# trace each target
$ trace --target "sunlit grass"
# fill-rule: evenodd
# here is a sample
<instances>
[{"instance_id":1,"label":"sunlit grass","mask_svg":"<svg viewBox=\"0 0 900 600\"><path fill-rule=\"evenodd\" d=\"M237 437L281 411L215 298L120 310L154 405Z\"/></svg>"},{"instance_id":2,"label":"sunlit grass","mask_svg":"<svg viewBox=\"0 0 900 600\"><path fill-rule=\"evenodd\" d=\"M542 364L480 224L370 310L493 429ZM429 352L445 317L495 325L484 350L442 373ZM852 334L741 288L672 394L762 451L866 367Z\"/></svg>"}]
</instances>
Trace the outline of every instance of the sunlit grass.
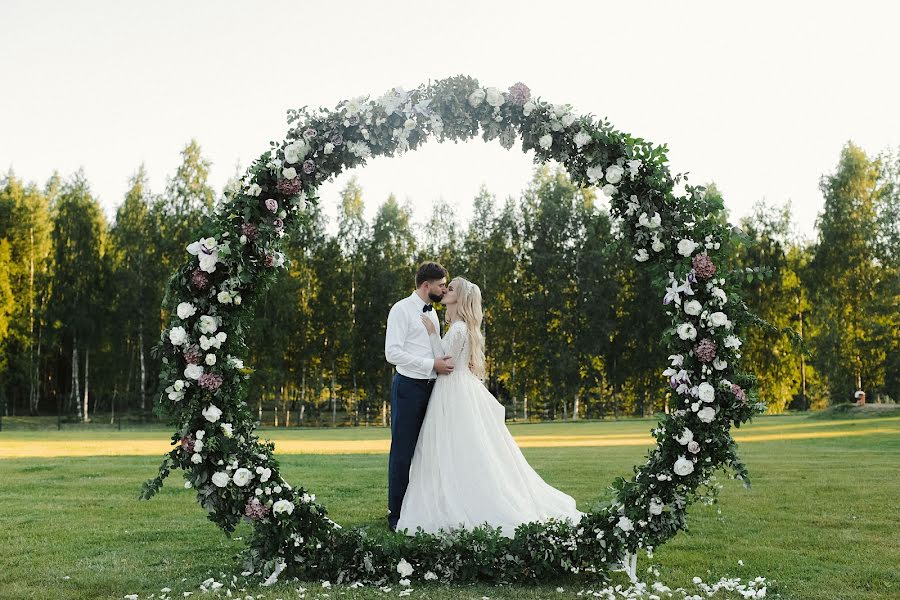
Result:
<instances>
[{"instance_id":1,"label":"sunlit grass","mask_svg":"<svg viewBox=\"0 0 900 600\"><path fill-rule=\"evenodd\" d=\"M171 449L169 432L160 430L144 431L110 431L9 432L0 436L0 458L21 458L95 456L147 456L162 455ZM650 433L652 421L600 421L544 425L511 424L510 428L521 448L606 447L635 446L644 447L654 443ZM357 429L273 429L261 431L262 436L274 441L278 454L384 454L390 450L390 429L380 427ZM807 422L803 417L759 417L756 422L734 432L737 442L748 443L787 440L817 439L900 433L900 417L889 417L860 425L858 421ZM567 429L549 435L540 433L542 428L557 428L561 426ZM636 430L629 433L621 430Z\"/></svg>"}]
</instances>

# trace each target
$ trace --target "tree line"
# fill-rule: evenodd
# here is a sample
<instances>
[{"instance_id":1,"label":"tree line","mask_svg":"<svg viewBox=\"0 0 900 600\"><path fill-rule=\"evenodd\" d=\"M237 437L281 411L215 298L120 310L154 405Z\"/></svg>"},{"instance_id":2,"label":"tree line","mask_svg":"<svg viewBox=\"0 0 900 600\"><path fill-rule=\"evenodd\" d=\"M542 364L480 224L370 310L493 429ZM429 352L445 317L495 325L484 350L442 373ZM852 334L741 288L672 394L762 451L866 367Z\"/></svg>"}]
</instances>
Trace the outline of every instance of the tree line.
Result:
<instances>
[{"instance_id":1,"label":"tree line","mask_svg":"<svg viewBox=\"0 0 900 600\"><path fill-rule=\"evenodd\" d=\"M666 323L659 292L638 265L597 191L574 186L564 172L541 166L520 196L499 200L484 187L474 200L472 220L463 225L455 216L452 203L440 204L423 225L414 224L411 208L391 196L380 204L371 223L363 217L368 200L355 180L342 189L337 219L330 224L318 205L286 241L289 267L262 296L245 338L251 351L245 364L253 369L249 399L268 425L387 424L391 366L384 361L383 338L390 304L412 292L415 265L431 259L478 284L483 290L488 364L486 385L506 405L510 418L541 419L644 415L667 408L667 386L660 373L666 357L658 339ZM182 150L182 161L161 193L151 192L143 166L136 171L111 223L106 218L82 170L66 178L54 175L42 186L21 181L11 170L0 183L0 411L6 415L62 414L83 421L115 418L114 414L148 415L156 398L158 369L150 352L169 316L160 308L167 278L183 261L204 215L213 209L215 193L208 181L209 164L195 140ZM820 188L825 200L812 241L795 236L790 205L757 204L725 251L728 269L743 272L758 266L772 275L761 279L749 272L743 285L745 301L769 326L746 332L745 365L758 376L760 395L773 412L822 406L850 400L858 388L874 400L895 401L900 395L900 155L888 152L872 158L850 142L843 149L834 172L821 177ZM780 330L794 329L804 340L801 348ZM705 193L719 194L712 184Z\"/></svg>"}]
</instances>

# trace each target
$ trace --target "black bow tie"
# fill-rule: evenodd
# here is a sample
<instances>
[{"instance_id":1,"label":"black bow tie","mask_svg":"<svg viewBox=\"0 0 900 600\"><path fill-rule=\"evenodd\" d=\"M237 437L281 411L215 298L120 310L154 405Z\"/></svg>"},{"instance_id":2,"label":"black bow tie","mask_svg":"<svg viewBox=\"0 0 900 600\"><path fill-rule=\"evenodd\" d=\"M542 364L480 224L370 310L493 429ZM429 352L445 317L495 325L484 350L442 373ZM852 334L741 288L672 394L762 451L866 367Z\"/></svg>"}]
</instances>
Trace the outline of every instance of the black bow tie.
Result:
<instances>
[{"instance_id":1,"label":"black bow tie","mask_svg":"<svg viewBox=\"0 0 900 600\"><path fill-rule=\"evenodd\" d=\"M427 304L423 306L422 310L423 314L425 312L429 312L433 310L433 306L431 304Z\"/></svg>"}]
</instances>

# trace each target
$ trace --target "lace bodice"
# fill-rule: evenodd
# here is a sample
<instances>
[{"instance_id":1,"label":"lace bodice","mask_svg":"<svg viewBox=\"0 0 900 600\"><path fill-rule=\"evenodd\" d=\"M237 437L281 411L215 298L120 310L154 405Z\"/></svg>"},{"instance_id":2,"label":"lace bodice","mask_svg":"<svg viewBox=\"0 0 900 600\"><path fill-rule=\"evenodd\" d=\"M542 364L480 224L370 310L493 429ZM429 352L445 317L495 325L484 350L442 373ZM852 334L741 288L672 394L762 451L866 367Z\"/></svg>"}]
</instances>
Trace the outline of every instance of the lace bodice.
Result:
<instances>
[{"instance_id":1,"label":"lace bodice","mask_svg":"<svg viewBox=\"0 0 900 600\"><path fill-rule=\"evenodd\" d=\"M469 356L468 331L465 322L461 321L455 321L446 331L442 339L436 333L429 336L431 342L433 353L435 358L439 358L450 355L453 358L455 366L454 373L466 371L464 372L469 372Z\"/></svg>"}]
</instances>

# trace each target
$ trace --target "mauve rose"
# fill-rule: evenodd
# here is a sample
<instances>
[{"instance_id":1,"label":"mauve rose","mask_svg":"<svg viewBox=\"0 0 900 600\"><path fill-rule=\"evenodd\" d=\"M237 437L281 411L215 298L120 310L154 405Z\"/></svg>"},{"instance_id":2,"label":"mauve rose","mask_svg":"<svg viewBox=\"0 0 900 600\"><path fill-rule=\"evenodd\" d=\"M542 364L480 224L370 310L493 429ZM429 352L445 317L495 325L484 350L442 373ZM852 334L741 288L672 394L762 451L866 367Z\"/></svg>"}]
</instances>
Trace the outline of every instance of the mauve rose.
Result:
<instances>
[{"instance_id":1,"label":"mauve rose","mask_svg":"<svg viewBox=\"0 0 900 600\"><path fill-rule=\"evenodd\" d=\"M314 161L310 159L306 159L303 163L302 169L305 174L311 174L315 171L316 167Z\"/></svg>"},{"instance_id":2,"label":"mauve rose","mask_svg":"<svg viewBox=\"0 0 900 600\"><path fill-rule=\"evenodd\" d=\"M283 219L276 219L273 221L273 225L277 232L283 230L284 224L282 220Z\"/></svg>"},{"instance_id":3,"label":"mauve rose","mask_svg":"<svg viewBox=\"0 0 900 600\"><path fill-rule=\"evenodd\" d=\"M694 454L695 454L699 453L700 449L700 448L699 444L695 441L690 441L687 447L688 451Z\"/></svg>"},{"instance_id":4,"label":"mauve rose","mask_svg":"<svg viewBox=\"0 0 900 600\"><path fill-rule=\"evenodd\" d=\"M270 212L275 213L278 208L278 202L274 199L270 198L265 201L265 206Z\"/></svg>"},{"instance_id":5,"label":"mauve rose","mask_svg":"<svg viewBox=\"0 0 900 600\"><path fill-rule=\"evenodd\" d=\"M312 139L318 136L316 129L312 128L307 128L303 133L303 137L307 139Z\"/></svg>"},{"instance_id":6,"label":"mauve rose","mask_svg":"<svg viewBox=\"0 0 900 600\"><path fill-rule=\"evenodd\" d=\"M355 126L359 125L360 121L360 119L359 115L355 115L350 116L348 120L351 126Z\"/></svg>"},{"instance_id":7,"label":"mauve rose","mask_svg":"<svg viewBox=\"0 0 900 600\"><path fill-rule=\"evenodd\" d=\"M194 440L192 436L188 435L181 439L181 447L183 451L188 453L192 453L194 448Z\"/></svg>"},{"instance_id":8,"label":"mauve rose","mask_svg":"<svg viewBox=\"0 0 900 600\"><path fill-rule=\"evenodd\" d=\"M330 139L331 143L332 143L336 146L340 146L343 142L343 137L341 131L336 131L331 134Z\"/></svg>"}]
</instances>

